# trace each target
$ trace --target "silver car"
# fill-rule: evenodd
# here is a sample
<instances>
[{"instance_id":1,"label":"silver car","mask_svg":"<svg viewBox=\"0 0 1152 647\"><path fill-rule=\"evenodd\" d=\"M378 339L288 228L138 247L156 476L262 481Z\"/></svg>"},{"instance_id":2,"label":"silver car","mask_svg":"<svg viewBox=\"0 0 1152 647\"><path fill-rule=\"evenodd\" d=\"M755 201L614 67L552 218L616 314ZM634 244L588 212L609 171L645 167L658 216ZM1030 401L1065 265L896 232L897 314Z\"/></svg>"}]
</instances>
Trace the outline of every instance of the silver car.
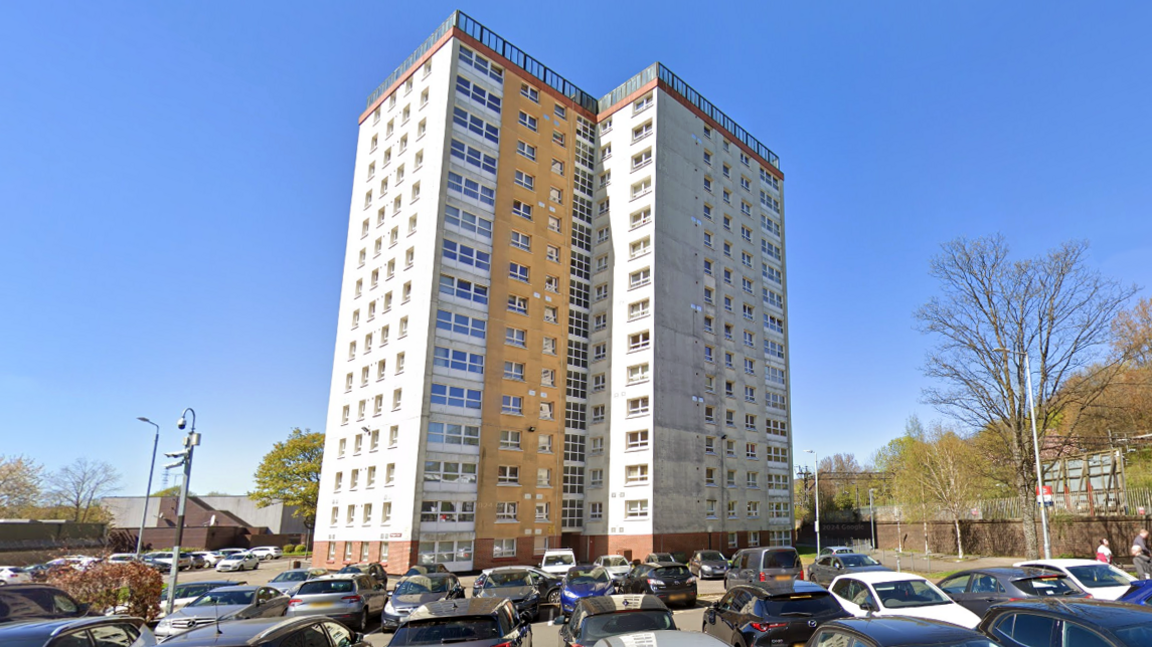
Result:
<instances>
[{"instance_id":1,"label":"silver car","mask_svg":"<svg viewBox=\"0 0 1152 647\"><path fill-rule=\"evenodd\" d=\"M227 572L249 570L254 570L259 567L260 559L251 553L247 552L241 553L234 553L223 558L216 563L215 570L218 572Z\"/></svg>"},{"instance_id":2,"label":"silver car","mask_svg":"<svg viewBox=\"0 0 1152 647\"><path fill-rule=\"evenodd\" d=\"M265 586L229 586L214 589L196 599L180 610L162 619L155 629L155 636L165 638L196 627L222 621L283 616L288 606L289 598L273 588Z\"/></svg>"},{"instance_id":3,"label":"silver car","mask_svg":"<svg viewBox=\"0 0 1152 647\"><path fill-rule=\"evenodd\" d=\"M299 587L290 600L287 616L301 616L322 615L344 621L361 631L365 631L371 618L379 617L388 601L388 594L384 586L366 575L339 574L324 576L306 581Z\"/></svg>"}]
</instances>

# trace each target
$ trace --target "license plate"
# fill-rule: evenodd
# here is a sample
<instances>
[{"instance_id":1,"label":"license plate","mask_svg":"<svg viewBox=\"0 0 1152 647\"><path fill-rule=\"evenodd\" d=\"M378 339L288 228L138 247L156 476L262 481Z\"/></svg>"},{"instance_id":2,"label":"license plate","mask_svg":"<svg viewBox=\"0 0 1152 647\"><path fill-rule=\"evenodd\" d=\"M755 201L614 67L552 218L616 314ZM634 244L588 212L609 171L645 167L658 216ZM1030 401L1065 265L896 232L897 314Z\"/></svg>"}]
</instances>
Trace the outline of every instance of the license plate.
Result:
<instances>
[{"instance_id":1,"label":"license plate","mask_svg":"<svg viewBox=\"0 0 1152 647\"><path fill-rule=\"evenodd\" d=\"M778 575L774 578L779 581L785 581L793 579L789 576L785 575Z\"/></svg>"},{"instance_id":2,"label":"license plate","mask_svg":"<svg viewBox=\"0 0 1152 647\"><path fill-rule=\"evenodd\" d=\"M327 607L334 606L335 603L331 602L315 602L308 605L314 607Z\"/></svg>"},{"instance_id":3,"label":"license plate","mask_svg":"<svg viewBox=\"0 0 1152 647\"><path fill-rule=\"evenodd\" d=\"M674 594L669 596L669 599L673 601L678 601L683 600L687 598L687 594Z\"/></svg>"}]
</instances>

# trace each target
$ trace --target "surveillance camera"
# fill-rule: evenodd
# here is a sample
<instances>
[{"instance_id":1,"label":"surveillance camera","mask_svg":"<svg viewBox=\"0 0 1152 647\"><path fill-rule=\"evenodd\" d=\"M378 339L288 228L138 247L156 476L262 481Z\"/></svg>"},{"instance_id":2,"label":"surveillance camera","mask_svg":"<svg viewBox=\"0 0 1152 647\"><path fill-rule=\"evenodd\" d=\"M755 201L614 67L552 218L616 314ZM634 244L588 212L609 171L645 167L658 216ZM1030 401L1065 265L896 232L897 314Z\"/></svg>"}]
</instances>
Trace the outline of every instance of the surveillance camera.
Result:
<instances>
[{"instance_id":1,"label":"surveillance camera","mask_svg":"<svg viewBox=\"0 0 1152 647\"><path fill-rule=\"evenodd\" d=\"M178 429L182 430L186 427L186 422L185 418L182 417L178 420L177 425Z\"/></svg>"},{"instance_id":2,"label":"surveillance camera","mask_svg":"<svg viewBox=\"0 0 1152 647\"><path fill-rule=\"evenodd\" d=\"M187 455L188 450L182 450L175 452L166 452L165 455L170 458L181 458Z\"/></svg>"},{"instance_id":3,"label":"surveillance camera","mask_svg":"<svg viewBox=\"0 0 1152 647\"><path fill-rule=\"evenodd\" d=\"M173 469L179 467L183 465L185 461L182 459L165 465L165 469Z\"/></svg>"}]
</instances>

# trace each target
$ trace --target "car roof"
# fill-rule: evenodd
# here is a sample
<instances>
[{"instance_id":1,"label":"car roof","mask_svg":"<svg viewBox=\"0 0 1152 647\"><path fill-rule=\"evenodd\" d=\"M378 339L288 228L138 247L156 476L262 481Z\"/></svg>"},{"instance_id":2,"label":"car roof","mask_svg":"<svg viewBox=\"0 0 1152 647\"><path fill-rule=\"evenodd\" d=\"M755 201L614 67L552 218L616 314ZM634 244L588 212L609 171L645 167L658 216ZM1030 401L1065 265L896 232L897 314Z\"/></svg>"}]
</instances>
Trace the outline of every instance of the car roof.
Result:
<instances>
[{"instance_id":1,"label":"car roof","mask_svg":"<svg viewBox=\"0 0 1152 647\"><path fill-rule=\"evenodd\" d=\"M501 572L530 571L534 572L539 570L535 567L527 566L503 566L486 570L483 572L488 574Z\"/></svg>"},{"instance_id":2,"label":"car roof","mask_svg":"<svg viewBox=\"0 0 1152 647\"><path fill-rule=\"evenodd\" d=\"M319 621L328 620L323 616L304 616L306 617L286 618L282 617L235 620L197 627L168 638L164 643L182 644L186 647L232 645L245 645L258 640L274 639L279 635Z\"/></svg>"},{"instance_id":3,"label":"car roof","mask_svg":"<svg viewBox=\"0 0 1152 647\"><path fill-rule=\"evenodd\" d=\"M1013 566L1020 566L1035 565L1059 567L1080 566L1103 564L1095 560L1085 559L1058 558L1056 559L1044 559L1028 560L1021 562L1014 563Z\"/></svg>"},{"instance_id":4,"label":"car roof","mask_svg":"<svg viewBox=\"0 0 1152 647\"><path fill-rule=\"evenodd\" d=\"M1051 577L1056 575L1063 576L1062 574L1054 573L1050 570L1033 567L988 567L990 568L975 569L960 571L948 576L948 578L953 578L958 576L976 574L985 574L1010 578Z\"/></svg>"},{"instance_id":5,"label":"car roof","mask_svg":"<svg viewBox=\"0 0 1152 647\"><path fill-rule=\"evenodd\" d=\"M649 610L659 610L668 611L668 607L657 597L653 595L609 595L581 599L577 604L582 607L586 616L590 616L613 613L624 611Z\"/></svg>"},{"instance_id":6,"label":"car roof","mask_svg":"<svg viewBox=\"0 0 1152 647\"><path fill-rule=\"evenodd\" d=\"M1152 608L1120 602L1095 599L1074 599L1027 598L1020 600L994 605L993 609L1002 610L1020 610L1043 611L1064 617L1074 618L1107 628L1152 622Z\"/></svg>"},{"instance_id":7,"label":"car roof","mask_svg":"<svg viewBox=\"0 0 1152 647\"><path fill-rule=\"evenodd\" d=\"M658 561L656 562L647 562L645 565L653 566L658 568L673 567L678 566L682 567L685 565L681 563L673 561Z\"/></svg>"},{"instance_id":8,"label":"car roof","mask_svg":"<svg viewBox=\"0 0 1152 647\"><path fill-rule=\"evenodd\" d=\"M17 638L29 638L53 636L61 630L131 621L141 626L144 621L140 619L127 616L93 616L91 617L59 618L48 619L42 618L22 619L0 624L0 641L4 642Z\"/></svg>"},{"instance_id":9,"label":"car roof","mask_svg":"<svg viewBox=\"0 0 1152 647\"><path fill-rule=\"evenodd\" d=\"M927 579L915 574L887 571L866 571L864 572L855 572L839 576L835 579L846 578L850 578L869 583L880 583L892 581L927 581Z\"/></svg>"},{"instance_id":10,"label":"car roof","mask_svg":"<svg viewBox=\"0 0 1152 647\"><path fill-rule=\"evenodd\" d=\"M245 592L254 591L261 588L271 588L264 585L230 585L226 586L223 586L213 589L212 592L219 592L223 591L232 592Z\"/></svg>"},{"instance_id":11,"label":"car roof","mask_svg":"<svg viewBox=\"0 0 1152 647\"><path fill-rule=\"evenodd\" d=\"M607 637L599 641L610 647L727 647L725 643L712 636L694 631L670 630L642 632Z\"/></svg>"},{"instance_id":12,"label":"car roof","mask_svg":"<svg viewBox=\"0 0 1152 647\"><path fill-rule=\"evenodd\" d=\"M445 600L428 603L416 609L406 618L404 622L452 617L483 616L492 614L502 605L508 603L506 598L464 598L466 599Z\"/></svg>"},{"instance_id":13,"label":"car roof","mask_svg":"<svg viewBox=\"0 0 1152 647\"><path fill-rule=\"evenodd\" d=\"M598 561L599 559L612 558L623 558L627 559L622 555L618 554L604 554L606 555L601 555L597 557Z\"/></svg>"},{"instance_id":14,"label":"car roof","mask_svg":"<svg viewBox=\"0 0 1152 647\"><path fill-rule=\"evenodd\" d=\"M821 628L833 628L840 626L867 635L883 647L890 645L904 645L908 643L910 632L915 631L915 644L932 644L955 640L962 640L985 637L976 631L941 621L899 616L874 616L867 618L847 618L824 623Z\"/></svg>"},{"instance_id":15,"label":"car roof","mask_svg":"<svg viewBox=\"0 0 1152 647\"><path fill-rule=\"evenodd\" d=\"M729 590L745 589L760 598L792 595L796 594L829 593L826 588L814 582L803 580L790 579L781 581L775 580L733 587Z\"/></svg>"},{"instance_id":16,"label":"car roof","mask_svg":"<svg viewBox=\"0 0 1152 647\"><path fill-rule=\"evenodd\" d=\"M229 580L207 580L203 581L183 582L177 583L177 588L188 585L213 585L217 584L221 587L237 587L244 586L246 583ZM164 588L167 588L168 584L164 583Z\"/></svg>"},{"instance_id":17,"label":"car roof","mask_svg":"<svg viewBox=\"0 0 1152 647\"><path fill-rule=\"evenodd\" d=\"M403 581L413 578L423 578L432 580L456 578L456 577L453 573L431 572L433 573L416 574L405 576L400 580Z\"/></svg>"},{"instance_id":18,"label":"car roof","mask_svg":"<svg viewBox=\"0 0 1152 647\"><path fill-rule=\"evenodd\" d=\"M363 573L330 573L332 574L323 575L310 581L339 580L349 580L365 576Z\"/></svg>"}]
</instances>

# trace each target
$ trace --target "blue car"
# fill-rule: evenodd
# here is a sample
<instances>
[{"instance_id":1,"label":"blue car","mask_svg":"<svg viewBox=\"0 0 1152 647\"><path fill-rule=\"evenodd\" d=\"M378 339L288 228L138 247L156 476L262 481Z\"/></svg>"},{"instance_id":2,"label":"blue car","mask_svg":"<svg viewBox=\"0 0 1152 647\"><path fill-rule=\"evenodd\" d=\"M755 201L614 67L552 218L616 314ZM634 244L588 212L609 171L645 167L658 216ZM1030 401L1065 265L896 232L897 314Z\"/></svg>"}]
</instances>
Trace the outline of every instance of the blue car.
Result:
<instances>
[{"instance_id":1,"label":"blue car","mask_svg":"<svg viewBox=\"0 0 1152 647\"><path fill-rule=\"evenodd\" d=\"M1152 580L1137 580L1130 583L1131 585L1128 591L1118 599L1118 601L1133 604L1147 606L1152 606Z\"/></svg>"},{"instance_id":2,"label":"blue car","mask_svg":"<svg viewBox=\"0 0 1152 647\"><path fill-rule=\"evenodd\" d=\"M581 599L611 595L615 590L614 582L607 570L599 566L585 564L572 567L565 576L561 585L561 610L565 617L569 617L573 613L575 606Z\"/></svg>"}]
</instances>

